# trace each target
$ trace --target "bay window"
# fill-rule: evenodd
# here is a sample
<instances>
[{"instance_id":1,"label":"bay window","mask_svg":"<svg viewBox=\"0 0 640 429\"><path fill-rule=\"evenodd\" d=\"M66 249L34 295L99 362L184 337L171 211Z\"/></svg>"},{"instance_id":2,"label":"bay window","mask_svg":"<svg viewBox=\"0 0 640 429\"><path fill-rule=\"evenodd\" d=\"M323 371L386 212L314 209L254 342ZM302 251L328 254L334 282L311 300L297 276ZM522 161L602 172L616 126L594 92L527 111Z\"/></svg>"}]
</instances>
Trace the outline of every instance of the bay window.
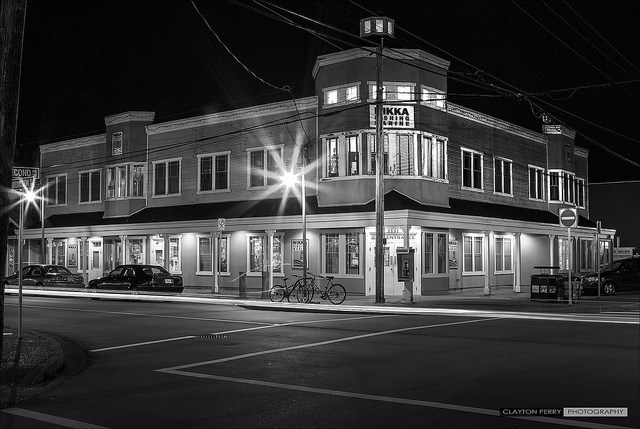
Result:
<instances>
[{"instance_id":1,"label":"bay window","mask_svg":"<svg viewBox=\"0 0 640 429\"><path fill-rule=\"evenodd\" d=\"M121 199L131 197L144 197L144 174L145 168L144 164L123 164L125 165L112 166L106 168L106 199Z\"/></svg>"}]
</instances>

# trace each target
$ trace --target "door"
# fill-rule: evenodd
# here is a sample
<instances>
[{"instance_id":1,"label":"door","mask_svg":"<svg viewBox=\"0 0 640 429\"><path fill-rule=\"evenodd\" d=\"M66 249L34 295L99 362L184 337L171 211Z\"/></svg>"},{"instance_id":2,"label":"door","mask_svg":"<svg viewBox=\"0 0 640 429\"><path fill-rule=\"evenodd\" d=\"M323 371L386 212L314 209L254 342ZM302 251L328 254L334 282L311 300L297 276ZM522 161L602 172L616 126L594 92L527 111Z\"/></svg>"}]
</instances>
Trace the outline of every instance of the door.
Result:
<instances>
[{"instance_id":1,"label":"door","mask_svg":"<svg viewBox=\"0 0 640 429\"><path fill-rule=\"evenodd\" d=\"M89 280L101 277L103 276L102 240L89 240Z\"/></svg>"}]
</instances>

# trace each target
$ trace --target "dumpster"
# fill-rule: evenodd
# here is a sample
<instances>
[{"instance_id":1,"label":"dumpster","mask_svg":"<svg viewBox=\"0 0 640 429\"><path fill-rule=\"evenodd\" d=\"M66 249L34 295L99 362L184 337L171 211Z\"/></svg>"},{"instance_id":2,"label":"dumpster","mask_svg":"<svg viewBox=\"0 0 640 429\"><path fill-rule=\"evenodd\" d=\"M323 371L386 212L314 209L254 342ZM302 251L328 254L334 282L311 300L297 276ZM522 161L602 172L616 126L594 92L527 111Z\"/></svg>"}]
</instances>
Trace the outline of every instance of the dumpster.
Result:
<instances>
[{"instance_id":1,"label":"dumpster","mask_svg":"<svg viewBox=\"0 0 640 429\"><path fill-rule=\"evenodd\" d=\"M550 270L557 270L560 268L556 266L535 266L534 269L538 269L542 271L538 274L533 274L531 277L531 294L530 298L533 300L550 300L557 301L564 289L564 285L565 281L563 276L558 274L550 274Z\"/></svg>"}]
</instances>

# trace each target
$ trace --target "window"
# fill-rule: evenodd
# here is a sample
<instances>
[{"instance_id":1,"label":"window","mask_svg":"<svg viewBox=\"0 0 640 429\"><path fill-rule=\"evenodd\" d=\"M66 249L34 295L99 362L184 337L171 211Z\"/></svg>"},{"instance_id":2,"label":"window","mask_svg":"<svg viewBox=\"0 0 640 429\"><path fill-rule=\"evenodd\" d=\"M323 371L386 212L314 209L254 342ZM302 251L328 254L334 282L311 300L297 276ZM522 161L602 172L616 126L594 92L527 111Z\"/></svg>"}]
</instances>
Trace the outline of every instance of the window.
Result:
<instances>
[{"instance_id":1,"label":"window","mask_svg":"<svg viewBox=\"0 0 640 429\"><path fill-rule=\"evenodd\" d=\"M529 195L530 199L540 200L544 200L544 169L537 167L533 166L529 166Z\"/></svg>"},{"instance_id":2,"label":"window","mask_svg":"<svg viewBox=\"0 0 640 429\"><path fill-rule=\"evenodd\" d=\"M339 238L339 234L325 234L325 262L324 269L325 273L339 273L339 257L340 253Z\"/></svg>"},{"instance_id":3,"label":"window","mask_svg":"<svg viewBox=\"0 0 640 429\"><path fill-rule=\"evenodd\" d=\"M435 179L446 180L447 178L447 162L446 158L447 146L447 140L442 137L426 134L422 136L422 171L423 169L422 176Z\"/></svg>"},{"instance_id":4,"label":"window","mask_svg":"<svg viewBox=\"0 0 640 429\"><path fill-rule=\"evenodd\" d=\"M583 208L585 208L585 180L583 179L576 178L575 181L575 196L576 198L575 203L578 207Z\"/></svg>"},{"instance_id":5,"label":"window","mask_svg":"<svg viewBox=\"0 0 640 429\"><path fill-rule=\"evenodd\" d=\"M210 236L199 236L197 244L198 259L197 264L197 274L213 274L213 259L212 240ZM219 246L219 260L218 269L221 274L229 274L229 264L228 260L229 250L229 235L222 235L222 237L218 237Z\"/></svg>"},{"instance_id":6,"label":"window","mask_svg":"<svg viewBox=\"0 0 640 429\"><path fill-rule=\"evenodd\" d=\"M327 274L356 275L362 274L361 267L362 234L358 232L339 232L337 233L328 233L322 235L322 262L323 272Z\"/></svg>"},{"instance_id":7,"label":"window","mask_svg":"<svg viewBox=\"0 0 640 429\"><path fill-rule=\"evenodd\" d=\"M51 206L58 205L66 205L67 201L66 194L67 196L67 174L52 176L47 177L46 198L47 203Z\"/></svg>"},{"instance_id":8,"label":"window","mask_svg":"<svg viewBox=\"0 0 640 429\"><path fill-rule=\"evenodd\" d=\"M447 257L448 235L444 233L440 233L424 232L422 245L423 251L423 274L447 274Z\"/></svg>"},{"instance_id":9,"label":"window","mask_svg":"<svg viewBox=\"0 0 640 429\"><path fill-rule=\"evenodd\" d=\"M513 237L505 236L495 236L495 270L497 273L502 272L513 272Z\"/></svg>"},{"instance_id":10,"label":"window","mask_svg":"<svg viewBox=\"0 0 640 429\"><path fill-rule=\"evenodd\" d=\"M345 274L360 274L360 235L356 233L349 233L345 235L346 243L345 252L346 258Z\"/></svg>"},{"instance_id":11,"label":"window","mask_svg":"<svg viewBox=\"0 0 640 429\"><path fill-rule=\"evenodd\" d=\"M367 137L369 156L370 154L369 163L369 169L368 173L372 175L376 174L376 158L377 154L376 139L376 134L368 134ZM384 142L383 147L383 174L388 174L389 168L389 134L384 134L383 139Z\"/></svg>"},{"instance_id":12,"label":"window","mask_svg":"<svg viewBox=\"0 0 640 429\"><path fill-rule=\"evenodd\" d=\"M52 240L52 264L57 265L66 266L65 256L65 252L66 246L65 241Z\"/></svg>"},{"instance_id":13,"label":"window","mask_svg":"<svg viewBox=\"0 0 640 429\"><path fill-rule=\"evenodd\" d=\"M570 264L570 257L569 240L565 238L558 238L558 265L560 270L569 270Z\"/></svg>"},{"instance_id":14,"label":"window","mask_svg":"<svg viewBox=\"0 0 640 429\"><path fill-rule=\"evenodd\" d=\"M549 201L561 201L560 192L560 172L549 172Z\"/></svg>"},{"instance_id":15,"label":"window","mask_svg":"<svg viewBox=\"0 0 640 429\"><path fill-rule=\"evenodd\" d=\"M595 258L594 251L594 244L593 240L580 239L580 271L594 271L594 262Z\"/></svg>"},{"instance_id":16,"label":"window","mask_svg":"<svg viewBox=\"0 0 640 429\"><path fill-rule=\"evenodd\" d=\"M168 271L172 273L181 273L181 236L171 236L169 239L169 248ZM165 267L165 238L157 236L159 237L152 237L150 242L151 250L151 254L150 256L152 264Z\"/></svg>"},{"instance_id":17,"label":"window","mask_svg":"<svg viewBox=\"0 0 640 429\"><path fill-rule=\"evenodd\" d=\"M144 176L145 166L142 164L129 164L125 165L120 165L106 168L106 199L120 199L130 197L144 197Z\"/></svg>"},{"instance_id":18,"label":"window","mask_svg":"<svg viewBox=\"0 0 640 429\"><path fill-rule=\"evenodd\" d=\"M335 177L339 176L339 161L338 142L338 138L327 138L326 141L327 171L327 177Z\"/></svg>"},{"instance_id":19,"label":"window","mask_svg":"<svg viewBox=\"0 0 640 429\"><path fill-rule=\"evenodd\" d=\"M247 264L250 273L254 273L258 272L261 273L264 269L264 264L263 264L265 253L265 236L261 235L256 236L248 236L248 264Z\"/></svg>"},{"instance_id":20,"label":"window","mask_svg":"<svg viewBox=\"0 0 640 429\"><path fill-rule=\"evenodd\" d=\"M480 235L464 235L463 238L463 273L484 273L483 263L483 259L484 237Z\"/></svg>"},{"instance_id":21,"label":"window","mask_svg":"<svg viewBox=\"0 0 640 429\"><path fill-rule=\"evenodd\" d=\"M509 160L498 158L494 159L494 192L501 194L512 195L512 162Z\"/></svg>"},{"instance_id":22,"label":"window","mask_svg":"<svg viewBox=\"0 0 640 429\"><path fill-rule=\"evenodd\" d=\"M198 192L204 192L221 190L225 190L229 189L229 153L221 153L217 154L198 155L199 170L198 181Z\"/></svg>"},{"instance_id":23,"label":"window","mask_svg":"<svg viewBox=\"0 0 640 429\"><path fill-rule=\"evenodd\" d=\"M360 165L359 140L357 136L347 136L346 140L348 151L348 158L347 175L360 175Z\"/></svg>"},{"instance_id":24,"label":"window","mask_svg":"<svg viewBox=\"0 0 640 429\"><path fill-rule=\"evenodd\" d=\"M248 181L250 187L262 187L279 183L281 174L281 170L279 166L279 162L282 158L282 147L271 149L253 149L248 151L249 175Z\"/></svg>"},{"instance_id":25,"label":"window","mask_svg":"<svg viewBox=\"0 0 640 429\"><path fill-rule=\"evenodd\" d=\"M445 109L446 96L444 92L433 88L423 86L421 92L422 100L423 104L440 109Z\"/></svg>"},{"instance_id":26,"label":"window","mask_svg":"<svg viewBox=\"0 0 640 429\"><path fill-rule=\"evenodd\" d=\"M414 169L414 161L415 157L414 152L414 148L413 135L399 134L401 135L396 135L393 156L393 161L389 175L399 175L406 176L415 174Z\"/></svg>"},{"instance_id":27,"label":"window","mask_svg":"<svg viewBox=\"0 0 640 429\"><path fill-rule=\"evenodd\" d=\"M274 234L273 239L272 260L271 265L271 269L274 274L283 274L283 260L284 256L282 252L284 238L284 234Z\"/></svg>"},{"instance_id":28,"label":"window","mask_svg":"<svg viewBox=\"0 0 640 429\"><path fill-rule=\"evenodd\" d=\"M198 262L197 271L199 274L208 273L212 273L213 256L212 249L212 241L211 237L204 236L200 236L198 239L198 244L197 248L198 256Z\"/></svg>"},{"instance_id":29,"label":"window","mask_svg":"<svg viewBox=\"0 0 640 429\"><path fill-rule=\"evenodd\" d=\"M572 174L566 172L562 174L563 180L563 193L564 201L568 203L575 203L575 198L574 194L575 190L575 176Z\"/></svg>"},{"instance_id":30,"label":"window","mask_svg":"<svg viewBox=\"0 0 640 429\"><path fill-rule=\"evenodd\" d=\"M180 181L181 159L171 160L156 162L153 163L154 171L154 196L158 196L175 195L180 193Z\"/></svg>"},{"instance_id":31,"label":"window","mask_svg":"<svg viewBox=\"0 0 640 429\"><path fill-rule=\"evenodd\" d=\"M482 183L483 167L483 155L474 151L462 149L462 187L467 188L481 190L483 189Z\"/></svg>"},{"instance_id":32,"label":"window","mask_svg":"<svg viewBox=\"0 0 640 429\"><path fill-rule=\"evenodd\" d=\"M338 104L345 105L343 104L357 102L359 99L359 83L352 83L344 86L327 88L323 89L324 105L327 107L331 107Z\"/></svg>"},{"instance_id":33,"label":"window","mask_svg":"<svg viewBox=\"0 0 640 429\"><path fill-rule=\"evenodd\" d=\"M123 132L119 131L121 132L116 132L112 134L112 155L119 155L123 153Z\"/></svg>"},{"instance_id":34,"label":"window","mask_svg":"<svg viewBox=\"0 0 640 429\"><path fill-rule=\"evenodd\" d=\"M79 202L82 203L101 201L101 174L99 170L89 172L83 172L79 173L80 177L80 191Z\"/></svg>"},{"instance_id":35,"label":"window","mask_svg":"<svg viewBox=\"0 0 640 429\"><path fill-rule=\"evenodd\" d=\"M414 84L402 83L390 83L388 82L383 84L382 93L383 91L383 100L394 100L407 101L414 99L413 92ZM373 82L368 83L369 89L369 100L377 100L377 84Z\"/></svg>"}]
</instances>

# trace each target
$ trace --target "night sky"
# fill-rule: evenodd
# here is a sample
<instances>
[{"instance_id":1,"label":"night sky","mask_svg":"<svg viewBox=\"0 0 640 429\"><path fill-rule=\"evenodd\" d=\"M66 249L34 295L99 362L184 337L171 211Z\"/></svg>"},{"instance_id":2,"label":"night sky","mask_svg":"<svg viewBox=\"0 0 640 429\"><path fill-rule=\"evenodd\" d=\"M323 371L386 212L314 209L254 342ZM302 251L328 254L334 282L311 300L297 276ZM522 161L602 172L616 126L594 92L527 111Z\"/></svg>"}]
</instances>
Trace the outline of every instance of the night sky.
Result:
<instances>
[{"instance_id":1,"label":"night sky","mask_svg":"<svg viewBox=\"0 0 640 429\"><path fill-rule=\"evenodd\" d=\"M261 82L238 64L219 42L188 0L125 1L111 0L28 0L23 52L19 117L15 165L35 165L38 144L103 133L105 116L131 110L156 111L156 122L290 99L290 94L278 89L289 85L297 97L313 96L312 68L318 55L370 44L357 38L360 18L380 14L396 20L396 39L386 42L390 47L420 49L450 61L449 100L536 131L541 131L540 108L577 131L576 144L590 151L590 181L640 180L640 1L569 1L395 0L243 1L193 0L225 45L254 73L273 87ZM322 38L308 33L307 28L321 34Z\"/></svg>"}]
</instances>

